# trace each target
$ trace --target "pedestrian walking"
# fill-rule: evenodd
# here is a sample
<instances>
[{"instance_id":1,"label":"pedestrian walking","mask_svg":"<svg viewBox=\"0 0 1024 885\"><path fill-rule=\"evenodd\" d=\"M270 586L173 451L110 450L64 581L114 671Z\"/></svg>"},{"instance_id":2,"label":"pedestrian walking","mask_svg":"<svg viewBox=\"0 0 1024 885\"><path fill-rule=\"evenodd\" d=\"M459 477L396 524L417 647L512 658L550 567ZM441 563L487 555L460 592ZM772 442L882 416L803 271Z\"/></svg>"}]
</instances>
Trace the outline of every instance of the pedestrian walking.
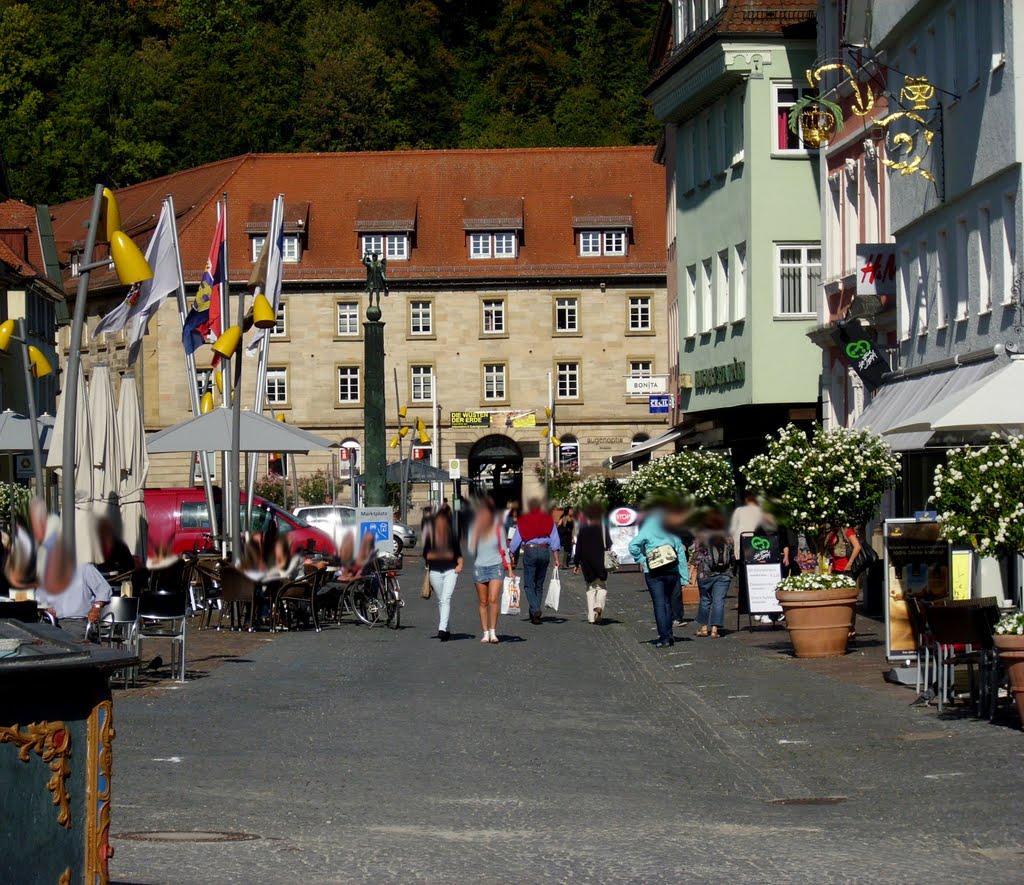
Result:
<instances>
[{"instance_id":1,"label":"pedestrian walking","mask_svg":"<svg viewBox=\"0 0 1024 885\"><path fill-rule=\"evenodd\" d=\"M606 561L606 554L610 547L610 539L604 520L604 510L600 503L592 503L583 508L584 521L579 526L572 558L574 575L582 574L586 587L587 609L587 619L589 623L600 624L606 607L607 588L606 584L608 576Z\"/></svg>"},{"instance_id":2,"label":"pedestrian walking","mask_svg":"<svg viewBox=\"0 0 1024 885\"><path fill-rule=\"evenodd\" d=\"M549 513L544 510L540 499L530 499L526 513L519 517L509 548L513 556L517 556L519 549L523 548L522 558L524 571L523 582L529 605L530 623L541 625L544 585L552 553L554 557L554 565L557 570L560 565L559 553L561 545L556 524Z\"/></svg>"},{"instance_id":3,"label":"pedestrian walking","mask_svg":"<svg viewBox=\"0 0 1024 885\"><path fill-rule=\"evenodd\" d=\"M565 508L561 513L558 519L558 529L561 548L565 555L567 561L571 558L577 529L574 516L574 512L572 508Z\"/></svg>"},{"instance_id":4,"label":"pedestrian walking","mask_svg":"<svg viewBox=\"0 0 1024 885\"><path fill-rule=\"evenodd\" d=\"M649 514L628 546L629 553L642 569L648 589L651 595L658 635L655 645L658 649L674 645L671 608L673 595L681 591L681 580L688 580L688 568L685 550L679 537L668 530L665 525L666 515L664 508L657 507Z\"/></svg>"},{"instance_id":5,"label":"pedestrian walking","mask_svg":"<svg viewBox=\"0 0 1024 885\"><path fill-rule=\"evenodd\" d=\"M718 638L725 623L725 603L732 580L735 559L733 555L733 541L725 532L725 520L721 513L713 510L706 515L696 536L694 557L696 564L698 589L700 598L696 620L699 628L696 636Z\"/></svg>"},{"instance_id":6,"label":"pedestrian walking","mask_svg":"<svg viewBox=\"0 0 1024 885\"><path fill-rule=\"evenodd\" d=\"M451 508L445 503L432 519L429 533L423 544L423 555L432 590L437 599L439 615L438 638L443 642L450 640L449 622L451 602L458 576L463 568L463 557L458 537L452 522Z\"/></svg>"},{"instance_id":7,"label":"pedestrian walking","mask_svg":"<svg viewBox=\"0 0 1024 885\"><path fill-rule=\"evenodd\" d=\"M480 621L483 632L482 643L499 643L496 631L503 581L504 577L515 578L511 563L511 558L508 554L503 523L499 517L492 499L486 497L479 505L471 533L469 546L474 558L474 582L478 597Z\"/></svg>"},{"instance_id":8,"label":"pedestrian walking","mask_svg":"<svg viewBox=\"0 0 1024 885\"><path fill-rule=\"evenodd\" d=\"M764 521L764 513L755 495L749 490L744 493L744 504L734 510L731 518L729 530L734 546L734 558L738 561L741 557L741 534L756 532Z\"/></svg>"}]
</instances>

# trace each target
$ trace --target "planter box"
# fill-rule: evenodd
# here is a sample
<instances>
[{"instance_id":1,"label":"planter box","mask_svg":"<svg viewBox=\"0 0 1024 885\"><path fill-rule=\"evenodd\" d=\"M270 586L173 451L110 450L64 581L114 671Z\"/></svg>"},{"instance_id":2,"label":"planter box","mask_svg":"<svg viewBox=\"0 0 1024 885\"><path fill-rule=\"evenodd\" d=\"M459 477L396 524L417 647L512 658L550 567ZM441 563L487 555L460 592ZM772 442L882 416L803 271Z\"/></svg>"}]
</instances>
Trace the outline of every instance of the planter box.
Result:
<instances>
[{"instance_id":1,"label":"planter box","mask_svg":"<svg viewBox=\"0 0 1024 885\"><path fill-rule=\"evenodd\" d=\"M846 653L849 636L854 620L856 603L859 595L859 587L854 586L824 590L794 591L777 591L776 596L784 611L787 625L796 657L817 657L840 656Z\"/></svg>"},{"instance_id":2,"label":"planter box","mask_svg":"<svg viewBox=\"0 0 1024 885\"><path fill-rule=\"evenodd\" d=\"M1024 729L1024 636L1012 634L994 634L993 639L994 645L998 652L1000 660L1006 668L1009 681L1009 688L1016 702L1018 712Z\"/></svg>"}]
</instances>

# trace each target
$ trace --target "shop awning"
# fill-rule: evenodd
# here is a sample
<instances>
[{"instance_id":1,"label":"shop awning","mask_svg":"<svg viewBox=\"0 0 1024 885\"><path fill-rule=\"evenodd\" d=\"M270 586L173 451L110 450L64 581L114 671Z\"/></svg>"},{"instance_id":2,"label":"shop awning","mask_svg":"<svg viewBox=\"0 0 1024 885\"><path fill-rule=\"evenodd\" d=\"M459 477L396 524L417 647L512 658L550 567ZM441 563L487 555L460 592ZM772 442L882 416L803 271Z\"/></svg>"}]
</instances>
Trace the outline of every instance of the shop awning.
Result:
<instances>
[{"instance_id":1,"label":"shop awning","mask_svg":"<svg viewBox=\"0 0 1024 885\"><path fill-rule=\"evenodd\" d=\"M465 231L497 231L501 230L518 231L523 229L523 199L519 197L510 198L468 198L464 200L463 220Z\"/></svg>"},{"instance_id":2,"label":"shop awning","mask_svg":"<svg viewBox=\"0 0 1024 885\"><path fill-rule=\"evenodd\" d=\"M412 232L416 226L417 204L415 199L369 199L358 201L355 230L360 233L369 232Z\"/></svg>"},{"instance_id":3,"label":"shop awning","mask_svg":"<svg viewBox=\"0 0 1024 885\"><path fill-rule=\"evenodd\" d=\"M633 228L632 195L622 195L620 196L572 196L573 227L577 229L588 228Z\"/></svg>"},{"instance_id":4,"label":"shop awning","mask_svg":"<svg viewBox=\"0 0 1024 885\"><path fill-rule=\"evenodd\" d=\"M923 450L933 435L932 431L919 431L903 433L888 433L891 429L902 425L906 418L923 410L939 399L951 396L979 379L992 370L994 363L990 359L925 375L912 377L896 381L881 388L853 426L860 429L869 429L875 433L885 435L885 441L896 451Z\"/></svg>"},{"instance_id":5,"label":"shop awning","mask_svg":"<svg viewBox=\"0 0 1024 885\"><path fill-rule=\"evenodd\" d=\"M286 233L294 233L305 234L308 228L310 209L310 202L303 202L285 203L284 212L284 229ZM247 218L245 227L247 233L265 233L269 232L271 205L267 203L258 203L251 207Z\"/></svg>"},{"instance_id":6,"label":"shop awning","mask_svg":"<svg viewBox=\"0 0 1024 885\"><path fill-rule=\"evenodd\" d=\"M684 432L682 428L673 428L667 432L644 442L637 444L625 451L612 456L606 461L607 466L613 469L631 462L637 458L651 453L665 446L673 444L681 437Z\"/></svg>"}]
</instances>

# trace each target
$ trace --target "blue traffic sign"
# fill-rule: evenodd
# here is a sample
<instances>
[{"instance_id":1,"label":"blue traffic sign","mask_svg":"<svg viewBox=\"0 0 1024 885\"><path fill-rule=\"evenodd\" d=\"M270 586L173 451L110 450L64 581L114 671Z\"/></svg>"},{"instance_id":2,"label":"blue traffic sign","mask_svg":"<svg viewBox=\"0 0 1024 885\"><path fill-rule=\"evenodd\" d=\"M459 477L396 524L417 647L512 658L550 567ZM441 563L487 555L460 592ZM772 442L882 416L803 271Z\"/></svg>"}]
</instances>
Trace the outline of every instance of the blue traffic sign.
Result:
<instances>
[{"instance_id":1,"label":"blue traffic sign","mask_svg":"<svg viewBox=\"0 0 1024 885\"><path fill-rule=\"evenodd\" d=\"M668 413L671 408L672 395L649 395L649 413L653 414L660 413Z\"/></svg>"},{"instance_id":2,"label":"blue traffic sign","mask_svg":"<svg viewBox=\"0 0 1024 885\"><path fill-rule=\"evenodd\" d=\"M368 533L373 534L375 541L386 541L390 539L389 523L386 521L369 521L360 523L360 537L364 537Z\"/></svg>"}]
</instances>

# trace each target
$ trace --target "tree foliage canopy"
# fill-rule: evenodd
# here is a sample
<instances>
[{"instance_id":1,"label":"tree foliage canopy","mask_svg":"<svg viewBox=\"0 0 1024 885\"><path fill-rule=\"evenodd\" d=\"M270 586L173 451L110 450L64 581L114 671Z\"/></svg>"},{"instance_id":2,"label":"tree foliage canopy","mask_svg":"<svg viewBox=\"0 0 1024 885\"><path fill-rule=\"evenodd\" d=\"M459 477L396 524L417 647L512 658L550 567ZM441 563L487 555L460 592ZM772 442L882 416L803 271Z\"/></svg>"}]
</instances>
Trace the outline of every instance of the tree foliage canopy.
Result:
<instances>
[{"instance_id":1,"label":"tree foliage canopy","mask_svg":"<svg viewBox=\"0 0 1024 885\"><path fill-rule=\"evenodd\" d=\"M28 200L54 202L85 195L96 180L119 186L244 152L377 150L468 147L583 146L651 143L659 130L640 92L647 75L646 56L659 0L335 0L76 0L0 0L0 142L15 194Z\"/></svg>"}]
</instances>

